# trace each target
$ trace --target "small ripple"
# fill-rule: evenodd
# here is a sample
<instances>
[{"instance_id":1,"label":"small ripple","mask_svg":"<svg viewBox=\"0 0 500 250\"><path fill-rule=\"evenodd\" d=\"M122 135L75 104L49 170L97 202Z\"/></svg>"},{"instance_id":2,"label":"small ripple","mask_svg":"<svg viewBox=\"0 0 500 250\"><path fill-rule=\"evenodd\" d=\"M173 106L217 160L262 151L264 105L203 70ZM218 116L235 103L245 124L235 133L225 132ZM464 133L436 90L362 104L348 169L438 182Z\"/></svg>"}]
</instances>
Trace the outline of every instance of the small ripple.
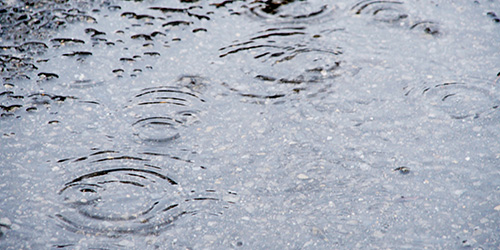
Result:
<instances>
[{"instance_id":1,"label":"small ripple","mask_svg":"<svg viewBox=\"0 0 500 250\"><path fill-rule=\"evenodd\" d=\"M439 26L439 24L433 21L425 20L419 20L419 18L414 16L410 16L404 6L406 5L401 1L392 1L370 0L365 0L357 3L351 8L351 12L355 15L366 16L372 19L373 21L381 23L392 24L397 27L403 27L411 30L424 32L426 34L436 36L441 33Z\"/></svg>"},{"instance_id":2,"label":"small ripple","mask_svg":"<svg viewBox=\"0 0 500 250\"><path fill-rule=\"evenodd\" d=\"M474 85L470 83L454 82L448 82L427 86L421 89L414 89L410 90L405 94L408 96L420 96L425 99L426 103L431 107L440 110L444 112L454 119L462 119L471 118L475 119L487 116L495 112L498 112L498 108L500 105L500 100L495 97L494 93L483 87Z\"/></svg>"},{"instance_id":3,"label":"small ripple","mask_svg":"<svg viewBox=\"0 0 500 250\"><path fill-rule=\"evenodd\" d=\"M164 86L152 87L143 89L130 100L131 104L126 107L125 112L127 112L129 117L135 118L131 123L133 134L138 139L143 142L166 143L179 138L181 129L199 121L198 115L203 109L203 103L205 102L194 89L198 89L204 86L196 76L183 76L171 86Z\"/></svg>"},{"instance_id":4,"label":"small ripple","mask_svg":"<svg viewBox=\"0 0 500 250\"><path fill-rule=\"evenodd\" d=\"M295 23L300 22L307 22L320 20L321 21L334 19L334 13L335 8L330 1L293 1L285 0L283 1L254 1L249 7L249 13L255 17L264 20L269 20L281 22L291 22Z\"/></svg>"},{"instance_id":5,"label":"small ripple","mask_svg":"<svg viewBox=\"0 0 500 250\"><path fill-rule=\"evenodd\" d=\"M174 119L170 117L150 117L137 120L132 124L135 135L144 141L151 142L165 143L179 138L181 136L178 132L177 126L182 125L182 121Z\"/></svg>"},{"instance_id":6,"label":"small ripple","mask_svg":"<svg viewBox=\"0 0 500 250\"><path fill-rule=\"evenodd\" d=\"M365 0L359 2L354 5L351 9L356 15L364 14L368 15L372 15L377 21L389 22L393 22L398 21L404 19L408 17L408 15L403 13L403 9L400 7L404 3L400 1L391 1L369 0Z\"/></svg>"},{"instance_id":7,"label":"small ripple","mask_svg":"<svg viewBox=\"0 0 500 250\"><path fill-rule=\"evenodd\" d=\"M419 30L427 34L434 36L436 36L440 34L439 26L434 22L432 21L421 21L414 24L410 27L410 30Z\"/></svg>"}]
</instances>

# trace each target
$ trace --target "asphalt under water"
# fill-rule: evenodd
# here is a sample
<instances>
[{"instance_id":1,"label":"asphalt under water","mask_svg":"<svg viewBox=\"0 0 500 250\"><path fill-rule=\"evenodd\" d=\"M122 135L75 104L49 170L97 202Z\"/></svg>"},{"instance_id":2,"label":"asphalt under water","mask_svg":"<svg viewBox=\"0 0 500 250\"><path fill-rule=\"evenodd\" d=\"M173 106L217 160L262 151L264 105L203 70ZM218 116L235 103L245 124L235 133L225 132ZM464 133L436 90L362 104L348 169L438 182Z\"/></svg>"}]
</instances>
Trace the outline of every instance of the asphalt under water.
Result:
<instances>
[{"instance_id":1,"label":"asphalt under water","mask_svg":"<svg viewBox=\"0 0 500 250\"><path fill-rule=\"evenodd\" d=\"M233 249L494 249L500 245L500 75L500 3L496 1L323 1L237 1L158 1L41 1L0 1L0 201L0 248L5 249Z\"/></svg>"}]
</instances>

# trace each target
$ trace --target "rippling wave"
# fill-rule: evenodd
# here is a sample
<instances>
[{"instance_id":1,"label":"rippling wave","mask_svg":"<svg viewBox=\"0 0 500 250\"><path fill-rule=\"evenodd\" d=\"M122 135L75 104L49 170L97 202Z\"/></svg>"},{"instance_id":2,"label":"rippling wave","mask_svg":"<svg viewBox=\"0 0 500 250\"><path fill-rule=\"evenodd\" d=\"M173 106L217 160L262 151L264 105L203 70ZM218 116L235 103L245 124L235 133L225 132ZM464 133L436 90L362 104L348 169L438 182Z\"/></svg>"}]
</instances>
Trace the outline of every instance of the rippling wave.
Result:
<instances>
[{"instance_id":1,"label":"rippling wave","mask_svg":"<svg viewBox=\"0 0 500 250\"><path fill-rule=\"evenodd\" d=\"M131 123L133 134L143 142L166 143L179 138L181 129L199 121L199 114L203 109L205 100L193 89L201 88L202 80L200 77L192 76L184 76L169 86L163 86L151 87L143 89L130 100L130 104L124 110L126 117L134 118Z\"/></svg>"},{"instance_id":2,"label":"rippling wave","mask_svg":"<svg viewBox=\"0 0 500 250\"><path fill-rule=\"evenodd\" d=\"M66 207L54 216L61 226L71 231L79 233L112 236L123 234L156 234L166 229L182 217L199 213L206 213L218 215L232 202L224 202L216 190L208 189L198 192L194 183L184 183L170 176L167 169L153 164L151 160L142 156L125 155L113 150L95 152L85 157L63 159L58 162L78 172L87 171L80 174L67 181L58 191L60 202ZM237 194L227 192L232 196Z\"/></svg>"},{"instance_id":3,"label":"rippling wave","mask_svg":"<svg viewBox=\"0 0 500 250\"><path fill-rule=\"evenodd\" d=\"M221 58L226 58L231 61L231 57L244 56L254 60L253 67L247 71L252 72L252 76L256 81L261 82L260 87L268 86L271 83L282 85L291 85L292 89L303 83L318 83L337 76L337 71L340 65L340 60L338 56L343 53L340 47L329 48L325 47L315 46L315 36L308 33L304 26L294 26L270 28L257 32L246 39L242 41L239 40L234 43L219 49ZM258 97L263 96L267 98L283 95L282 91L275 93L270 92L266 95L256 94L260 91L255 91L255 93L242 93L242 95ZM300 64L300 70L296 67ZM275 88L270 85L269 89ZM239 89L233 86L232 89Z\"/></svg>"},{"instance_id":4,"label":"rippling wave","mask_svg":"<svg viewBox=\"0 0 500 250\"><path fill-rule=\"evenodd\" d=\"M335 7L331 1L314 1L277 0L270 0L266 1L255 1L250 4L249 9L249 13L254 17L265 20L283 22L307 22L319 20L329 20L333 19Z\"/></svg>"},{"instance_id":5,"label":"rippling wave","mask_svg":"<svg viewBox=\"0 0 500 250\"><path fill-rule=\"evenodd\" d=\"M351 12L355 15L362 16L366 16L376 22L382 23L391 24L397 27L404 27L411 30L424 32L429 35L436 36L440 34L440 29L438 23L428 20L421 20L417 17L410 15L405 7L405 3L403 1L379 0L364 0L357 3L351 7Z\"/></svg>"},{"instance_id":6,"label":"rippling wave","mask_svg":"<svg viewBox=\"0 0 500 250\"><path fill-rule=\"evenodd\" d=\"M500 104L500 100L491 91L484 87L478 86L471 83L455 82L447 82L433 85L427 85L421 89L415 88L408 91L405 95L419 96L425 100L427 104L431 107L442 111L449 115L452 119L479 118L488 115L498 110Z\"/></svg>"},{"instance_id":7,"label":"rippling wave","mask_svg":"<svg viewBox=\"0 0 500 250\"><path fill-rule=\"evenodd\" d=\"M174 241L187 234L201 236L204 242L198 248L242 246L274 239L293 247L363 244L401 230L394 220L394 210L383 210L393 200L416 200L397 187L416 177L424 180L432 168L441 168L451 162L461 164L462 150L468 154L480 153L478 158L466 156L469 165L460 171L473 171L484 162L497 159L480 136L473 138L474 151L469 152L462 138L471 138L464 125L473 125L473 132L487 119L494 124L484 134L484 141L497 134L500 101L496 87L460 78L456 81L418 82L445 78L435 62L446 64L449 76L491 73L496 52L490 44L497 37L480 34L498 28L498 11L493 8L481 13L491 26L468 25L466 21L476 17L480 11L465 11L456 3L441 11L434 1L418 1L421 12L406 0L265 0L93 1L10 0L0 2L0 120L2 124L3 166L6 214L0 217L0 238L17 247L22 241L62 248L82 248L85 241L133 248L125 237L141 242L143 235L162 235L156 243L159 249L165 241ZM235 193L221 190L229 186L244 190L247 207L223 218L224 222L195 217L200 214L220 216L239 199ZM435 145L453 145L432 156L429 145L413 151L421 139L433 139L436 127L439 135L453 135ZM389 176L395 183L382 185L387 167L409 175ZM465 200L470 196L449 177L450 190ZM73 150L80 156L85 147L94 147L91 154L53 161ZM476 192L490 188L489 181L476 174ZM491 232L486 214L482 236L474 232L474 245ZM376 224L363 234L355 235L364 226L358 222L376 218ZM416 117L437 115L436 122L424 127ZM371 190L353 200L350 194L358 194L374 187L383 189L371 200ZM267 235L265 231L292 224L301 226ZM401 100L400 83L410 81L406 99ZM427 11L448 16L432 19L418 15ZM351 200L357 210L370 209L374 213L353 213ZM286 104L257 106L240 102ZM471 16L446 20L457 13ZM409 161L411 167L389 166ZM450 128L437 127L447 123L461 124ZM426 202L447 193L435 192ZM358 184L360 180L371 180L360 189ZM480 62L471 66L468 57ZM443 37L451 29L455 36ZM321 222L327 213L332 220ZM462 44L462 35L470 41ZM338 194L327 194L331 190L338 190ZM166 231L179 224L178 230ZM254 227L265 232L251 232ZM283 200L285 205L273 208ZM123 242L113 242L123 236Z\"/></svg>"}]
</instances>

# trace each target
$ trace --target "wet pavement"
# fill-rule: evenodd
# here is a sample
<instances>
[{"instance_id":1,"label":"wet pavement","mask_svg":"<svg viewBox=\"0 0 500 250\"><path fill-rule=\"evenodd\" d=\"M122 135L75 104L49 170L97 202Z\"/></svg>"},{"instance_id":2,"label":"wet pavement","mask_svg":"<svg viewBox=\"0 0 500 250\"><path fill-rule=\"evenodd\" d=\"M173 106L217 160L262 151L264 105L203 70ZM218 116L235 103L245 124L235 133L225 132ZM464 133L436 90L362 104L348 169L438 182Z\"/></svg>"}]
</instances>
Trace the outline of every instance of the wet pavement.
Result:
<instances>
[{"instance_id":1,"label":"wet pavement","mask_svg":"<svg viewBox=\"0 0 500 250\"><path fill-rule=\"evenodd\" d=\"M500 244L500 48L500 5L499 1L331 1L237 1L156 1L2 1L0 11L0 191L0 249L496 249Z\"/></svg>"}]
</instances>

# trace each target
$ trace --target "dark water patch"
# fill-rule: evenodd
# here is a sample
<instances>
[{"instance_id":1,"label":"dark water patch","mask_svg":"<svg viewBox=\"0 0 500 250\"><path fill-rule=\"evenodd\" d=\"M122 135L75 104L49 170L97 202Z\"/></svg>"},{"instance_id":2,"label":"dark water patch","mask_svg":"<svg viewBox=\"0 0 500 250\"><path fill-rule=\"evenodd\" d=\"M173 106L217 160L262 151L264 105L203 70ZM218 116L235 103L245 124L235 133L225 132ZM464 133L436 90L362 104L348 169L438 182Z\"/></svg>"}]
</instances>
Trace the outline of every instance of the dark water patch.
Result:
<instances>
[{"instance_id":1,"label":"dark water patch","mask_svg":"<svg viewBox=\"0 0 500 250\"><path fill-rule=\"evenodd\" d=\"M285 94L266 95L260 95L250 94L240 93L241 96L254 98L265 99L274 99L281 98L285 96Z\"/></svg>"},{"instance_id":2,"label":"dark water patch","mask_svg":"<svg viewBox=\"0 0 500 250\"><path fill-rule=\"evenodd\" d=\"M48 72L41 72L39 73L38 74L39 80L50 80L54 78L59 78L59 76L57 74Z\"/></svg>"},{"instance_id":3,"label":"dark water patch","mask_svg":"<svg viewBox=\"0 0 500 250\"><path fill-rule=\"evenodd\" d=\"M32 78L27 74L31 74L32 71L38 70L38 67L34 63L32 58L26 57L20 57L13 55L0 55L0 63L1 69L0 74L4 81L17 80L28 79Z\"/></svg>"},{"instance_id":4,"label":"dark water patch","mask_svg":"<svg viewBox=\"0 0 500 250\"><path fill-rule=\"evenodd\" d=\"M487 12L486 15L490 18L491 18L492 21L496 23L500 23L500 18L497 16L495 12L489 11L491 12Z\"/></svg>"},{"instance_id":5,"label":"dark water patch","mask_svg":"<svg viewBox=\"0 0 500 250\"><path fill-rule=\"evenodd\" d=\"M229 205L234 202L230 199L224 200L220 193L213 189L204 189L199 192L193 183L184 183L170 176L168 169L160 165L156 165L146 158L127 155L122 155L114 150L101 150L84 157L60 159L58 164L64 164L65 168L75 169L78 173L87 168L88 172L75 177L64 183L57 193L64 208L55 214L54 218L63 228L76 233L108 236L113 237L125 234L137 234L142 235L157 234L169 228L180 219L186 216L194 216L200 213L220 216ZM228 191L226 195L235 196L233 192ZM158 157L160 154L142 154Z\"/></svg>"},{"instance_id":6,"label":"dark water patch","mask_svg":"<svg viewBox=\"0 0 500 250\"><path fill-rule=\"evenodd\" d=\"M150 36L154 37L159 36L165 36L167 35L163 32L157 31L155 31L151 33Z\"/></svg>"},{"instance_id":7,"label":"dark water patch","mask_svg":"<svg viewBox=\"0 0 500 250\"><path fill-rule=\"evenodd\" d=\"M185 3L189 5L189 7L181 8L183 7L159 7L157 6L149 7L150 10L162 12L163 16L157 18L163 21L160 26L167 31L179 30L183 30L189 27L195 26L194 27L191 32L195 33L201 31L207 31L207 29L199 26L202 25L202 21L208 21L212 18L209 17L210 13L204 9L202 6Z\"/></svg>"},{"instance_id":8,"label":"dark water patch","mask_svg":"<svg viewBox=\"0 0 500 250\"><path fill-rule=\"evenodd\" d=\"M215 8L227 7L227 5L233 4L235 2L239 2L244 0L226 0L224 1L219 2L215 3L211 3L210 5L213 6L217 7Z\"/></svg>"},{"instance_id":9,"label":"dark water patch","mask_svg":"<svg viewBox=\"0 0 500 250\"><path fill-rule=\"evenodd\" d=\"M11 91L4 91L0 93L0 96L9 95L11 95L15 93Z\"/></svg>"},{"instance_id":10,"label":"dark water patch","mask_svg":"<svg viewBox=\"0 0 500 250\"><path fill-rule=\"evenodd\" d=\"M92 23L96 23L96 18L86 12L94 3L79 1L43 1L11 1L3 7L0 17L1 37L11 40L17 40L42 39L47 38L57 30L68 25L75 22Z\"/></svg>"},{"instance_id":11,"label":"dark water patch","mask_svg":"<svg viewBox=\"0 0 500 250\"><path fill-rule=\"evenodd\" d=\"M171 26L188 26L192 24L193 23L189 21L179 20L177 21L171 21L163 24L162 27Z\"/></svg>"},{"instance_id":12,"label":"dark water patch","mask_svg":"<svg viewBox=\"0 0 500 250\"><path fill-rule=\"evenodd\" d=\"M71 24L65 20L67 35L54 35L54 39L47 35L49 43L34 49L35 45L31 40L42 43L44 39L32 39L25 41L31 36L27 35L25 40L13 41L11 46L2 46L2 52L4 59L0 63L5 64L4 68L16 73L0 73L6 80L15 80L19 78L36 79L37 73L25 72L21 74L20 66L24 67L25 71L42 69L42 72L53 72L49 70L55 64L47 58L54 58L52 53L59 53L65 57L73 57L78 63L86 62L86 65L78 65L78 69L88 69L88 64L100 62L103 58L114 50L100 50L104 47L117 46L115 50L122 49L131 53L122 53L110 55L118 60L134 63L134 69L142 69L139 65L142 61L135 56L149 55L156 58L160 55L161 51L154 51L157 53L149 53L138 46L137 42L142 42L143 48L164 47L159 49L165 49L170 47L170 42L177 38L181 40L185 37L181 26L189 25L189 35L192 36L192 32L208 31L201 26L201 22L210 19L205 9L192 3L172 3L173 7L149 7L153 3L126 3L120 4L121 12L115 12L105 9L109 6L114 6L108 2L99 2L79 6L69 3L59 8L62 12L75 17L83 15L91 15L97 22L81 20L80 24ZM54 72L60 76L59 82L72 82L71 77L62 75L58 72ZM133 69L121 68L132 77L137 77L139 72L131 72ZM100 11L88 12L88 6L99 6ZM46 64L40 66L41 55L46 56L45 60ZM15 64L17 58L23 61L25 65ZM110 65L109 72L120 67ZM117 27L111 27L108 23L117 23ZM44 6L49 9L55 6ZM161 27L164 23L169 27ZM72 52L64 48L72 48ZM107 77L102 75L101 80ZM50 49L45 45L50 45ZM88 72L82 72L83 75ZM61 49L60 53L57 49Z\"/></svg>"},{"instance_id":13,"label":"dark water patch","mask_svg":"<svg viewBox=\"0 0 500 250\"><path fill-rule=\"evenodd\" d=\"M136 60L133 58L123 57L119 59L120 61L125 62L133 62Z\"/></svg>"},{"instance_id":14,"label":"dark water patch","mask_svg":"<svg viewBox=\"0 0 500 250\"><path fill-rule=\"evenodd\" d=\"M181 8L161 7L150 7L151 10L157 10L168 16L172 15L173 14L183 14L188 17L193 17L199 20L210 20L210 18L207 13L201 14L195 12L198 10L204 9L200 6L198 6L194 5L196 6L191 6L187 8Z\"/></svg>"},{"instance_id":15,"label":"dark water patch","mask_svg":"<svg viewBox=\"0 0 500 250\"><path fill-rule=\"evenodd\" d=\"M92 54L92 52L86 51L73 51L75 52L67 53L62 54L62 56L71 57L80 57L91 56Z\"/></svg>"},{"instance_id":16,"label":"dark water patch","mask_svg":"<svg viewBox=\"0 0 500 250\"><path fill-rule=\"evenodd\" d=\"M49 104L53 101L58 102L63 102L67 99L77 99L76 97L72 96L55 95L51 94L43 93L36 93L26 96L31 98L33 104Z\"/></svg>"},{"instance_id":17,"label":"dark water patch","mask_svg":"<svg viewBox=\"0 0 500 250\"><path fill-rule=\"evenodd\" d=\"M57 47L72 45L81 44L85 44L85 42L83 40L74 38L54 38L50 40L54 45L52 46Z\"/></svg>"},{"instance_id":18,"label":"dark water patch","mask_svg":"<svg viewBox=\"0 0 500 250\"><path fill-rule=\"evenodd\" d=\"M208 30L204 28L196 28L192 30L193 33L202 32L207 32Z\"/></svg>"},{"instance_id":19,"label":"dark water patch","mask_svg":"<svg viewBox=\"0 0 500 250\"><path fill-rule=\"evenodd\" d=\"M146 21L150 20L154 20L155 18L154 16L145 14L137 14L133 12L124 12L120 15L123 17L132 18L139 20L145 19Z\"/></svg>"},{"instance_id":20,"label":"dark water patch","mask_svg":"<svg viewBox=\"0 0 500 250\"><path fill-rule=\"evenodd\" d=\"M40 54L44 53L48 47L44 42L32 41L28 42L26 42L18 46L17 46L16 50L20 52L25 52L29 55Z\"/></svg>"},{"instance_id":21,"label":"dark water patch","mask_svg":"<svg viewBox=\"0 0 500 250\"><path fill-rule=\"evenodd\" d=\"M0 218L0 240L2 240L5 233L12 228L12 223L9 218L4 217L6 218Z\"/></svg>"},{"instance_id":22,"label":"dark water patch","mask_svg":"<svg viewBox=\"0 0 500 250\"><path fill-rule=\"evenodd\" d=\"M14 104L12 105L0 105L0 108L5 111L9 112L13 112L17 110L23 106L18 104Z\"/></svg>"},{"instance_id":23,"label":"dark water patch","mask_svg":"<svg viewBox=\"0 0 500 250\"><path fill-rule=\"evenodd\" d=\"M20 45L9 45L0 47L0 64L2 67L0 71L0 74L7 78L10 74L8 73L16 71L18 72L37 70L38 68L36 65L35 57L43 54L47 51L48 47L45 43L41 42L32 41L30 42L26 42Z\"/></svg>"},{"instance_id":24,"label":"dark water patch","mask_svg":"<svg viewBox=\"0 0 500 250\"><path fill-rule=\"evenodd\" d=\"M393 171L397 171L401 174L404 174L405 175L410 173L410 168L409 168L405 166L401 166L403 167L398 167L394 169L393 170Z\"/></svg>"},{"instance_id":25,"label":"dark water patch","mask_svg":"<svg viewBox=\"0 0 500 250\"><path fill-rule=\"evenodd\" d=\"M85 31L86 34L88 34L92 37L101 36L106 35L106 33L98 30L94 28L86 28Z\"/></svg>"},{"instance_id":26,"label":"dark water patch","mask_svg":"<svg viewBox=\"0 0 500 250\"><path fill-rule=\"evenodd\" d=\"M133 35L132 34L131 39L142 39L146 41L151 41L153 40L151 36L150 35L142 34L135 34L137 35Z\"/></svg>"},{"instance_id":27,"label":"dark water patch","mask_svg":"<svg viewBox=\"0 0 500 250\"><path fill-rule=\"evenodd\" d=\"M23 115L23 111L28 112L32 112L36 111L40 108L50 109L54 106L58 105L68 100L74 100L79 99L74 96L57 95L45 93L33 93L31 94L24 92L17 93L13 91L5 91L0 93L0 108L2 117L19 116Z\"/></svg>"},{"instance_id":28,"label":"dark water patch","mask_svg":"<svg viewBox=\"0 0 500 250\"><path fill-rule=\"evenodd\" d=\"M40 59L40 56L44 55L48 49L48 46L44 42L34 41L26 42L19 45L5 45L0 48L0 77L6 82L14 81L35 79L36 77L35 71L39 69L39 64L44 62L47 59ZM40 76L45 73L41 72L37 76Z\"/></svg>"},{"instance_id":29,"label":"dark water patch","mask_svg":"<svg viewBox=\"0 0 500 250\"><path fill-rule=\"evenodd\" d=\"M80 22L93 23L97 23L96 18L93 17L89 15L81 14L72 14L66 13L64 17L64 21L65 20L69 23Z\"/></svg>"},{"instance_id":30,"label":"dark water patch","mask_svg":"<svg viewBox=\"0 0 500 250\"><path fill-rule=\"evenodd\" d=\"M122 69L113 69L112 72L113 74L114 72L115 76L119 77L123 77L123 73L126 72Z\"/></svg>"},{"instance_id":31,"label":"dark water patch","mask_svg":"<svg viewBox=\"0 0 500 250\"><path fill-rule=\"evenodd\" d=\"M186 8L178 8L160 7L150 7L150 9L154 10L158 10L164 13L185 13L189 10Z\"/></svg>"},{"instance_id":32,"label":"dark water patch","mask_svg":"<svg viewBox=\"0 0 500 250\"><path fill-rule=\"evenodd\" d=\"M158 52L144 52L144 56L145 55L153 57L161 56L162 55Z\"/></svg>"}]
</instances>

